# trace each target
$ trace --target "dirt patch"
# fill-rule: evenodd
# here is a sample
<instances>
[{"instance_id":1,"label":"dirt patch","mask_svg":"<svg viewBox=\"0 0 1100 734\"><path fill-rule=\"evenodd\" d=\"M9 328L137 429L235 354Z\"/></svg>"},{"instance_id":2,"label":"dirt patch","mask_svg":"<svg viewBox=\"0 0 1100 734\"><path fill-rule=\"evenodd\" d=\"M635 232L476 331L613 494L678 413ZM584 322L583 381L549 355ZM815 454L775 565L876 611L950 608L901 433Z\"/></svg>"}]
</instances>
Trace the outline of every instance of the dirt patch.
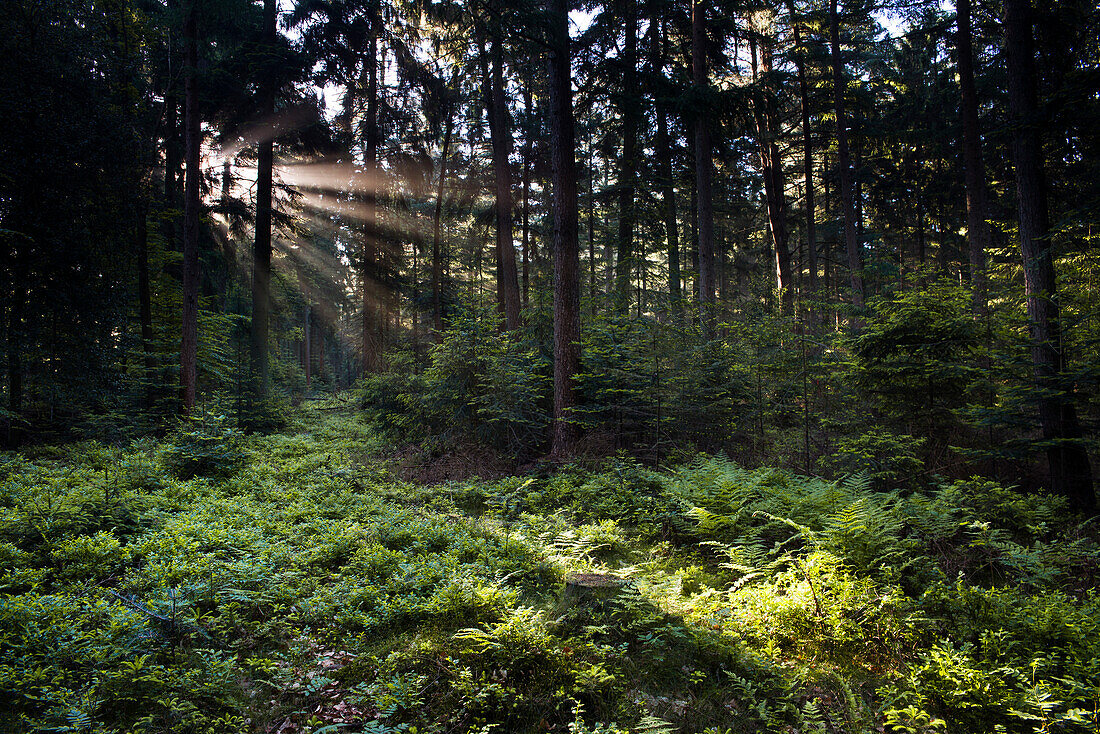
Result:
<instances>
[{"instance_id":1,"label":"dirt patch","mask_svg":"<svg viewBox=\"0 0 1100 734\"><path fill-rule=\"evenodd\" d=\"M485 446L466 442L444 449L427 447L420 445L409 445L390 457L391 471L403 480L422 485L433 485L453 481L461 481L476 477L485 480L492 480L515 474L517 469L515 460Z\"/></svg>"}]
</instances>

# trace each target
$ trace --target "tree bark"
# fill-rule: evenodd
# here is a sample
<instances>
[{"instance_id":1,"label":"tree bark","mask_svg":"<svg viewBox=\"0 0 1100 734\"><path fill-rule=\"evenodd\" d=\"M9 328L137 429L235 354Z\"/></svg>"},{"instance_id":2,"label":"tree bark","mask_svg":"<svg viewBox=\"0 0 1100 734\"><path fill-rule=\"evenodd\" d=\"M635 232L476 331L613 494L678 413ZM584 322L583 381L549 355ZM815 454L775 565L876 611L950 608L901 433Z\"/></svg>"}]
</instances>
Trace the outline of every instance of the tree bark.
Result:
<instances>
[{"instance_id":1,"label":"tree bark","mask_svg":"<svg viewBox=\"0 0 1100 734\"><path fill-rule=\"evenodd\" d=\"M570 419L569 412L576 403L574 380L580 366L579 279L579 260L577 186L575 155L575 139L568 24L569 0L545 0L550 23L549 82L550 133L553 197L554 333L554 403L551 454L558 456L566 455L576 440L576 426Z\"/></svg>"},{"instance_id":2,"label":"tree bark","mask_svg":"<svg viewBox=\"0 0 1100 734\"><path fill-rule=\"evenodd\" d=\"M19 445L22 439L23 373L23 364L22 359L24 328L24 311L27 299L26 278L26 267L17 266L14 270L16 276L13 280L13 288L11 305L9 311L9 321L7 338L8 406L7 431L6 444L10 449Z\"/></svg>"},{"instance_id":3,"label":"tree bark","mask_svg":"<svg viewBox=\"0 0 1100 734\"><path fill-rule=\"evenodd\" d=\"M778 126L774 106L773 92L765 82L762 89L758 87L753 106L756 120L759 156L764 180L766 206L775 259L777 282L781 295L784 310L789 312L793 306L794 290L787 224L782 167L776 140ZM771 75L771 53L765 40L760 38L760 51L764 75ZM755 38L750 38L752 64L754 81L758 81L757 76L757 46Z\"/></svg>"},{"instance_id":4,"label":"tree bark","mask_svg":"<svg viewBox=\"0 0 1100 734\"><path fill-rule=\"evenodd\" d=\"M810 123L809 98L804 55L805 48L802 40L800 23L794 23L794 34L796 49L795 61L799 85L801 122L802 127L805 198L805 217L807 254L809 275L808 295L811 299L816 296L818 271L819 266L817 257L815 188L813 176L813 157L812 132Z\"/></svg>"},{"instance_id":5,"label":"tree bark","mask_svg":"<svg viewBox=\"0 0 1100 734\"><path fill-rule=\"evenodd\" d=\"M522 267L522 298L523 306L527 307L529 300L530 270L530 250L531 246L530 231L530 213L529 200L531 179L532 137L531 129L533 109L532 90L532 81L527 79L523 90L525 122L527 128L524 133L523 161L522 172L522 214L521 237Z\"/></svg>"},{"instance_id":6,"label":"tree bark","mask_svg":"<svg viewBox=\"0 0 1100 734\"><path fill-rule=\"evenodd\" d=\"M252 304L252 327L250 333L250 359L251 387L254 398L262 401L267 396L269 383L268 352L270 309L270 279L272 248L273 136L267 134L258 146L257 157L256 216L253 255ZM276 41L276 0L264 0L263 25L261 44L268 53L273 53ZM261 104L262 114L270 120L274 115L276 90L267 78L261 80L262 96ZM265 65L265 77L271 70Z\"/></svg>"},{"instance_id":7,"label":"tree bark","mask_svg":"<svg viewBox=\"0 0 1100 734\"><path fill-rule=\"evenodd\" d=\"M186 48L185 107L185 166L183 268L182 286L183 290L181 348L180 364L181 409L184 414L190 414L195 405L197 394L198 299L201 275L199 257L200 180L202 175L200 168L201 133L198 106L198 73L197 0L192 0L185 23L184 31Z\"/></svg>"},{"instance_id":8,"label":"tree bark","mask_svg":"<svg viewBox=\"0 0 1100 734\"><path fill-rule=\"evenodd\" d=\"M598 298L595 235L595 175L596 175L594 154L595 142L595 134L590 132L588 142L588 186L587 209L587 240L589 275L589 287L590 309L592 315L596 315L598 311Z\"/></svg>"},{"instance_id":9,"label":"tree bark","mask_svg":"<svg viewBox=\"0 0 1100 734\"><path fill-rule=\"evenodd\" d=\"M155 406L155 391L153 380L156 369L156 359L153 348L152 312L148 255L148 202L143 198L137 213L136 230L135 234L137 254L139 315L144 365L143 379L145 396L145 406L148 411Z\"/></svg>"},{"instance_id":10,"label":"tree bark","mask_svg":"<svg viewBox=\"0 0 1100 734\"><path fill-rule=\"evenodd\" d=\"M312 342L311 319L311 308L310 304L307 300L303 308L303 318L302 327L303 331L302 352L302 362L304 371L305 383L305 390L308 392L311 386L312 370ZM308 288L306 295L308 299Z\"/></svg>"},{"instance_id":11,"label":"tree bark","mask_svg":"<svg viewBox=\"0 0 1100 734\"><path fill-rule=\"evenodd\" d=\"M852 303L857 310L862 309L864 302L864 288L862 268L862 257L856 229L856 216L844 97L846 84L839 38L839 16L837 0L830 0L829 14L831 59L833 80L841 206L845 244L849 268ZM852 323L857 326L859 321L857 317Z\"/></svg>"},{"instance_id":12,"label":"tree bark","mask_svg":"<svg viewBox=\"0 0 1100 734\"><path fill-rule=\"evenodd\" d=\"M508 109L503 80L503 56L500 26L493 28L491 34L491 69L485 81L495 183L497 282L498 301L505 316L505 328L510 331L520 327L520 302L513 232L513 213L512 172L509 160L512 147L512 139Z\"/></svg>"},{"instance_id":13,"label":"tree bark","mask_svg":"<svg viewBox=\"0 0 1100 734\"><path fill-rule=\"evenodd\" d=\"M923 269L927 262L927 247L925 227L926 215L924 203L924 192L922 183L916 180L914 186L916 195L917 221L917 251L919 265L922 271L921 280L924 281Z\"/></svg>"},{"instance_id":14,"label":"tree bark","mask_svg":"<svg viewBox=\"0 0 1100 734\"><path fill-rule=\"evenodd\" d=\"M378 369L380 343L378 331L380 309L379 234L377 221L378 181L377 161L379 140L378 115L378 36L382 22L376 9L372 14L367 57L365 61L367 74L367 89L365 167L366 176L370 189L364 196L366 205L363 231L362 258L362 369L365 375Z\"/></svg>"},{"instance_id":15,"label":"tree bark","mask_svg":"<svg viewBox=\"0 0 1100 734\"><path fill-rule=\"evenodd\" d=\"M640 112L640 104L637 78L638 13L636 0L620 0L625 39L622 57L622 88L618 106L621 118L622 149L617 182L619 213L615 274L616 278L616 289L615 308L622 313L628 312L634 257L635 202L637 167L637 142Z\"/></svg>"},{"instance_id":16,"label":"tree bark","mask_svg":"<svg viewBox=\"0 0 1100 734\"><path fill-rule=\"evenodd\" d=\"M960 85L964 172L967 204L967 230L974 312L979 315L986 311L987 296L986 273L986 254L991 246L991 231L987 219L987 197L976 91L974 78L971 21L971 0L959 0L956 4L957 22L957 60Z\"/></svg>"},{"instance_id":17,"label":"tree bark","mask_svg":"<svg viewBox=\"0 0 1100 734\"><path fill-rule=\"evenodd\" d=\"M1064 362L1057 287L1053 263L1039 125L1031 8L1029 0L1004 0L1004 19L1010 120L1013 128L1012 153L1016 176L1020 243L1023 262L1034 377L1039 394L1038 409L1043 439L1046 443L1052 491L1067 498L1074 509L1095 512L1096 504L1090 461L1081 441L1081 432L1074 404L1060 383Z\"/></svg>"},{"instance_id":18,"label":"tree bark","mask_svg":"<svg viewBox=\"0 0 1100 734\"><path fill-rule=\"evenodd\" d=\"M443 323L441 290L442 286L442 252L441 223L448 161L453 130L453 108L449 106L446 113L446 124L441 155L440 171L433 217L432 282L433 321L437 340L442 338Z\"/></svg>"},{"instance_id":19,"label":"tree bark","mask_svg":"<svg viewBox=\"0 0 1100 734\"><path fill-rule=\"evenodd\" d=\"M182 174L181 170L182 158L180 141L181 133L179 122L179 104L174 88L170 85L165 97L165 151L164 205L168 215L163 224L162 231L168 250L178 251L181 245L179 231L180 222L177 209L179 202L179 191Z\"/></svg>"},{"instance_id":20,"label":"tree bark","mask_svg":"<svg viewBox=\"0 0 1100 734\"><path fill-rule=\"evenodd\" d=\"M677 212L672 167L672 154L669 136L666 104L660 98L654 98L654 112L656 119L656 132L654 143L658 176L662 199L662 212L666 238L668 267L669 309L674 319L679 319L682 314L681 298L682 300L679 252L679 234L677 222ZM666 52L665 47L666 41L663 22L658 24L659 13L656 2L651 2L651 62L654 76L663 78Z\"/></svg>"},{"instance_id":21,"label":"tree bark","mask_svg":"<svg viewBox=\"0 0 1100 734\"><path fill-rule=\"evenodd\" d=\"M699 264L698 268L699 302L704 330L713 334L715 289L716 276L713 237L712 148L707 109L709 102L703 98L708 89L708 78L706 54L707 35L705 13L705 5L699 0L693 0L692 11L692 62L693 82L699 105L695 113L695 147L698 250Z\"/></svg>"}]
</instances>

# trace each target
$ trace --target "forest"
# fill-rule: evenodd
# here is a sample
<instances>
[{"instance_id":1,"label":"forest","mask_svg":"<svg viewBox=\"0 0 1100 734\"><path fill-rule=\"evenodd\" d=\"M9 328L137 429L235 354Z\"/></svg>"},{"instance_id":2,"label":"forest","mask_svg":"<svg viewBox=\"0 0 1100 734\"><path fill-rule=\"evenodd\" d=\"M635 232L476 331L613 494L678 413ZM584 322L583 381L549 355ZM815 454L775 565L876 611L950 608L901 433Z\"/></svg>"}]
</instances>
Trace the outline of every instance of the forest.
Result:
<instances>
[{"instance_id":1,"label":"forest","mask_svg":"<svg viewBox=\"0 0 1100 734\"><path fill-rule=\"evenodd\" d=\"M1100 732L1100 531L1093 470L1100 448L1100 5L1082 0L6 0L0 13L0 698L0 732L239 734L612 734Z\"/></svg>"}]
</instances>

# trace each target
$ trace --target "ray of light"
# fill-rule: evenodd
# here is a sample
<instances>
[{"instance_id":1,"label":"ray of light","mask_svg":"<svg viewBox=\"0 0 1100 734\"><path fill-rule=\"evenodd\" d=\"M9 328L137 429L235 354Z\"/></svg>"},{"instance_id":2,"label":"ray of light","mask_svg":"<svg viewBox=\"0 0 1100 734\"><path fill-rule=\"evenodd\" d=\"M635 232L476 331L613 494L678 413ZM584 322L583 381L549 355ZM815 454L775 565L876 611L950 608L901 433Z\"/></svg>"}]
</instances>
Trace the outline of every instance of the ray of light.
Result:
<instances>
[{"instance_id":1,"label":"ray of light","mask_svg":"<svg viewBox=\"0 0 1100 734\"><path fill-rule=\"evenodd\" d=\"M367 172L361 165L348 163L335 163L317 162L315 163L284 163L277 166L280 179L291 186L316 189L364 194L376 194L385 190L393 176L383 171Z\"/></svg>"},{"instance_id":2,"label":"ray of light","mask_svg":"<svg viewBox=\"0 0 1100 734\"><path fill-rule=\"evenodd\" d=\"M280 239L275 242L276 250L290 261L295 271L306 271L317 275L331 283L338 284L345 281L347 272L344 264L333 254L315 246L306 238L296 238L289 240Z\"/></svg>"},{"instance_id":3,"label":"ray of light","mask_svg":"<svg viewBox=\"0 0 1100 734\"><path fill-rule=\"evenodd\" d=\"M222 159L231 159L237 156L241 151L306 126L317 119L316 109L309 105L295 105L244 126L234 134L229 135L227 141L221 148L220 155Z\"/></svg>"},{"instance_id":4,"label":"ray of light","mask_svg":"<svg viewBox=\"0 0 1100 734\"><path fill-rule=\"evenodd\" d=\"M328 212L339 216L364 222L371 222L373 227L380 236L390 239L406 239L425 236L428 228L418 218L405 216L395 218L392 211L380 208L366 202L341 200L334 196L306 191L300 193L298 202L305 207L317 211ZM386 214L382 222L378 222L378 214L381 210Z\"/></svg>"}]
</instances>

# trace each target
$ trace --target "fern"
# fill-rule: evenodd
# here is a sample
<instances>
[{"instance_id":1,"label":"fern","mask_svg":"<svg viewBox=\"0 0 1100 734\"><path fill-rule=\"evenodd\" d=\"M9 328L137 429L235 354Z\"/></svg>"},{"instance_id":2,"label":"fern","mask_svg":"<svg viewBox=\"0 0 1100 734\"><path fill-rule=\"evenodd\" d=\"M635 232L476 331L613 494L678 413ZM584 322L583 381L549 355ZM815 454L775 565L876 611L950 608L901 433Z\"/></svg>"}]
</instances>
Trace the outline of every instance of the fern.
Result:
<instances>
[{"instance_id":1,"label":"fern","mask_svg":"<svg viewBox=\"0 0 1100 734\"><path fill-rule=\"evenodd\" d=\"M650 715L646 715L640 719L634 730L638 734L674 734L676 726L660 718Z\"/></svg>"}]
</instances>

